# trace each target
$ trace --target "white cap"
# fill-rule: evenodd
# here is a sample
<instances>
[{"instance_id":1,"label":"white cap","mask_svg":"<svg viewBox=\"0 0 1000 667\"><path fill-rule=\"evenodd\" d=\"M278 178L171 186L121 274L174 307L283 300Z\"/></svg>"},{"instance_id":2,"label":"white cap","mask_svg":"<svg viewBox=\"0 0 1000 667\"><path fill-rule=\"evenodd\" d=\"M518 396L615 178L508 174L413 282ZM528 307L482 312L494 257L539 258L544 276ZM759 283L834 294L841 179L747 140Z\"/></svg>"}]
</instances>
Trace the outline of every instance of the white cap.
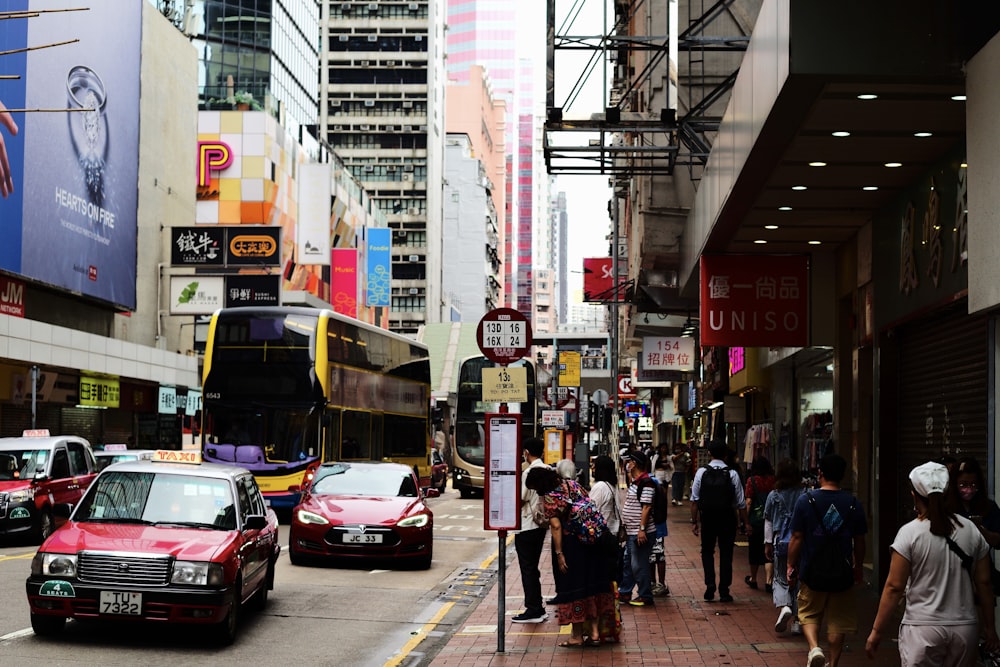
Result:
<instances>
[{"instance_id":1,"label":"white cap","mask_svg":"<svg viewBox=\"0 0 1000 667\"><path fill-rule=\"evenodd\" d=\"M919 495L926 497L932 493L943 493L947 488L949 480L949 475L947 467L941 464L934 462L928 462L914 468L909 475L909 479L915 490Z\"/></svg>"}]
</instances>

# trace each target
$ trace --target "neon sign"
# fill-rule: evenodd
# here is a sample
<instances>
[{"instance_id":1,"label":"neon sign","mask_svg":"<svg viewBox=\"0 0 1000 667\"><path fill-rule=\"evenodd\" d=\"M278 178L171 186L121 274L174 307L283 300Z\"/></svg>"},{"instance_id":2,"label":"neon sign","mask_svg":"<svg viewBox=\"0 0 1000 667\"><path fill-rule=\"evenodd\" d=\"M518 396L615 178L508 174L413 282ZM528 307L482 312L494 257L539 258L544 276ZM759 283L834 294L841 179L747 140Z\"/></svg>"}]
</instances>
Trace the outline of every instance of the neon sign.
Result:
<instances>
[{"instance_id":1,"label":"neon sign","mask_svg":"<svg viewBox=\"0 0 1000 667\"><path fill-rule=\"evenodd\" d=\"M743 370L745 366L745 347L731 347L728 352L730 369L729 375L731 376Z\"/></svg>"},{"instance_id":2,"label":"neon sign","mask_svg":"<svg viewBox=\"0 0 1000 667\"><path fill-rule=\"evenodd\" d=\"M226 143L219 141L199 141L198 146L198 162L197 171L199 188L210 185L212 172L223 170L231 165L233 160L233 154L231 149Z\"/></svg>"}]
</instances>

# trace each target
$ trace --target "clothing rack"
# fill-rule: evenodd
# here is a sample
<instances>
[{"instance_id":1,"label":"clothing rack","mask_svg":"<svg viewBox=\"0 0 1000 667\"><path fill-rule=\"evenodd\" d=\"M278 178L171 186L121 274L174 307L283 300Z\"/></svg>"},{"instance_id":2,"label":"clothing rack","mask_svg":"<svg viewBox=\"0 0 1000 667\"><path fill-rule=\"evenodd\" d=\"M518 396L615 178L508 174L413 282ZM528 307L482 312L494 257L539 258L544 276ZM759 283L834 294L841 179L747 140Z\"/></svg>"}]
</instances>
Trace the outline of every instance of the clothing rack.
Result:
<instances>
[{"instance_id":1,"label":"clothing rack","mask_svg":"<svg viewBox=\"0 0 1000 667\"><path fill-rule=\"evenodd\" d=\"M773 425L767 421L750 426L747 430L744 440L744 447L743 460L748 467L755 458L762 456L773 462L774 448L775 439Z\"/></svg>"}]
</instances>

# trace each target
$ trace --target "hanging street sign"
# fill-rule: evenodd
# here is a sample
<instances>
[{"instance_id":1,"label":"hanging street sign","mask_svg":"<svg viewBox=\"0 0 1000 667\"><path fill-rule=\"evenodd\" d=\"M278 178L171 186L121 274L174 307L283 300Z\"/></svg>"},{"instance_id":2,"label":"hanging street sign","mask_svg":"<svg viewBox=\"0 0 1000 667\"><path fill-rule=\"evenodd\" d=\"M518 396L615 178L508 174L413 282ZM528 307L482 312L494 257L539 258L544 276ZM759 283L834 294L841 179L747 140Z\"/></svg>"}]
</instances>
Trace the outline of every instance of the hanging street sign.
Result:
<instances>
[{"instance_id":1,"label":"hanging street sign","mask_svg":"<svg viewBox=\"0 0 1000 667\"><path fill-rule=\"evenodd\" d=\"M486 357L495 363L508 364L518 361L528 354L532 343L531 326L523 314L516 310L508 308L497 308L485 314L478 324L476 337L479 348Z\"/></svg>"}]
</instances>

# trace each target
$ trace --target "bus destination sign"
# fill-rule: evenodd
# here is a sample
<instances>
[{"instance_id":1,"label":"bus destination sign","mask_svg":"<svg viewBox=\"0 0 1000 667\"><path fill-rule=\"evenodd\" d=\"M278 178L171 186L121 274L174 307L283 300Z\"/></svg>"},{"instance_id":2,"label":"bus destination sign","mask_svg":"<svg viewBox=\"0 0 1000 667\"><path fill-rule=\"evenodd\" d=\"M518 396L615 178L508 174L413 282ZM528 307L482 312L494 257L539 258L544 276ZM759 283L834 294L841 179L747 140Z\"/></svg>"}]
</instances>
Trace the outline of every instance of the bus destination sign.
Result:
<instances>
[{"instance_id":1,"label":"bus destination sign","mask_svg":"<svg viewBox=\"0 0 1000 667\"><path fill-rule=\"evenodd\" d=\"M532 343L532 337L530 324L522 313L516 310L507 308L497 308L486 313L480 321L477 330L477 341L482 354L495 363L508 364L515 362L527 355Z\"/></svg>"}]
</instances>

